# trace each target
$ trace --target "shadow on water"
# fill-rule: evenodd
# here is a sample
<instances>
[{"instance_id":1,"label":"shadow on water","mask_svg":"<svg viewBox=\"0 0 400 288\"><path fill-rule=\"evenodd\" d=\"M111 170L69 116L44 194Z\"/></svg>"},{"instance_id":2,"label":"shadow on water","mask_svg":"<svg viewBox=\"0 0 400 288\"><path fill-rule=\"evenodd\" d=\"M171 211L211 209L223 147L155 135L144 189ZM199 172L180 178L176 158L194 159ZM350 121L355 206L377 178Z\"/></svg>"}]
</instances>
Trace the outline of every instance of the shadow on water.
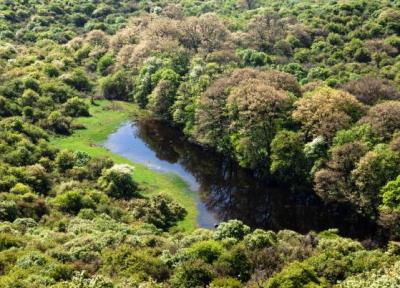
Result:
<instances>
[{"instance_id":1,"label":"shadow on water","mask_svg":"<svg viewBox=\"0 0 400 288\"><path fill-rule=\"evenodd\" d=\"M241 168L235 163L218 154L188 142L180 131L169 126L165 123L151 119L147 119L134 123L128 123L124 125L116 132L109 136L105 146L112 151L136 162L143 163L156 170L176 173L190 185L191 189L198 192L199 226L204 227L211 227L217 222L232 219L239 219L253 228L261 228L274 230L289 229L303 233L307 233L311 230L320 231L332 228L338 228L341 235L362 240L368 239L382 240L383 231L375 224L353 211L349 206L342 204L324 204L313 192L302 189L293 190L271 184L267 179L260 179L254 176L252 172Z\"/></svg>"}]
</instances>

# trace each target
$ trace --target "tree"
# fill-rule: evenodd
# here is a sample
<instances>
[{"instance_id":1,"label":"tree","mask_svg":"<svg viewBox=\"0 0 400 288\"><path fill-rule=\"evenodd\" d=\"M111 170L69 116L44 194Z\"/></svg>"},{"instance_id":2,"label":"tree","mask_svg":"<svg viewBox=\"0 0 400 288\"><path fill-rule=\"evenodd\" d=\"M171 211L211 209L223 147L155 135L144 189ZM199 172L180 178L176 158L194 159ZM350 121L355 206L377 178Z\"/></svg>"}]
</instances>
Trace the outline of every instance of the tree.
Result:
<instances>
[{"instance_id":1,"label":"tree","mask_svg":"<svg viewBox=\"0 0 400 288\"><path fill-rule=\"evenodd\" d=\"M388 209L396 212L400 212L400 177L399 175L396 179L388 182L386 184L381 190L380 193L382 196L382 203L380 207L379 206L380 210L383 210Z\"/></svg>"},{"instance_id":2,"label":"tree","mask_svg":"<svg viewBox=\"0 0 400 288\"><path fill-rule=\"evenodd\" d=\"M151 75L151 79L150 88L155 86L155 87L150 95L141 95L143 103L147 102L147 107L157 116L163 119L169 119L170 117L171 108L174 102L176 92L179 82L180 76L173 70L169 68L161 68ZM145 93L145 91L142 92Z\"/></svg>"},{"instance_id":3,"label":"tree","mask_svg":"<svg viewBox=\"0 0 400 288\"><path fill-rule=\"evenodd\" d=\"M169 80L161 80L157 85L153 91L149 96L149 100L148 107L155 115L163 119L170 119L170 114L171 108L174 102L175 95L176 89L175 85Z\"/></svg>"},{"instance_id":4,"label":"tree","mask_svg":"<svg viewBox=\"0 0 400 288\"><path fill-rule=\"evenodd\" d=\"M393 151L384 146L385 147L378 147L364 155L358 162L356 167L352 172L352 178L357 189L353 198L353 202L367 212L377 206L380 197L379 194L380 189L388 182L395 179L400 173L400 154Z\"/></svg>"},{"instance_id":5,"label":"tree","mask_svg":"<svg viewBox=\"0 0 400 288\"><path fill-rule=\"evenodd\" d=\"M179 38L179 42L184 46L189 49L196 51L200 51L207 54L214 51L218 50L222 50L226 45L229 38L229 32L221 21L216 15L211 13L201 15L200 17L192 17L182 21L178 27L180 33Z\"/></svg>"},{"instance_id":6,"label":"tree","mask_svg":"<svg viewBox=\"0 0 400 288\"><path fill-rule=\"evenodd\" d=\"M194 135L199 142L216 147L218 150L233 154L242 166L254 168L267 165L270 150L269 146L277 130L285 123L288 111L291 106L292 99L284 89L297 94L299 90L298 83L292 75L272 70L262 71L247 68L234 70L228 77L221 77L212 84L201 95L195 111L195 120Z\"/></svg>"},{"instance_id":7,"label":"tree","mask_svg":"<svg viewBox=\"0 0 400 288\"><path fill-rule=\"evenodd\" d=\"M265 70L267 71L262 71L255 77L263 81L277 89L287 91L292 93L296 96L301 96L301 90L300 86L298 82L294 76L288 73L275 70Z\"/></svg>"},{"instance_id":8,"label":"tree","mask_svg":"<svg viewBox=\"0 0 400 288\"><path fill-rule=\"evenodd\" d=\"M292 116L294 119L302 124L302 129L306 134L307 137L313 137L322 136L330 142L337 132L342 129L349 128L351 124L358 120L363 115L365 108L354 96L346 92L325 87L316 90L313 92L298 100L295 104L296 109L293 111Z\"/></svg>"},{"instance_id":9,"label":"tree","mask_svg":"<svg viewBox=\"0 0 400 288\"><path fill-rule=\"evenodd\" d=\"M236 89L233 89L227 100L227 104L231 122L231 141L235 150L235 155L242 166L253 168L263 164L269 154L270 150L269 146L279 126L284 120L287 111L290 106L290 99L286 93L266 84L260 80L256 79L243 80Z\"/></svg>"},{"instance_id":10,"label":"tree","mask_svg":"<svg viewBox=\"0 0 400 288\"><path fill-rule=\"evenodd\" d=\"M400 93L396 89L388 80L381 79L370 76L367 76L357 80L352 81L344 85L344 89L356 97L361 102L368 105L373 105L380 101L385 100L396 100L400 99Z\"/></svg>"},{"instance_id":11,"label":"tree","mask_svg":"<svg viewBox=\"0 0 400 288\"><path fill-rule=\"evenodd\" d=\"M138 75L135 78L135 90L134 99L137 104L142 108L146 107L148 103L148 97L157 83L152 79L154 74L162 67L163 63L162 59L154 57L150 57L152 58L147 59L144 64L141 68ZM172 69L165 69L169 71ZM173 72L172 74L177 74Z\"/></svg>"},{"instance_id":12,"label":"tree","mask_svg":"<svg viewBox=\"0 0 400 288\"><path fill-rule=\"evenodd\" d=\"M344 176L343 173L328 168L324 168L316 172L314 178L314 188L316 192L320 197L326 201L341 201L345 199L345 195L348 191L347 192L348 187L346 184L345 174Z\"/></svg>"},{"instance_id":13,"label":"tree","mask_svg":"<svg viewBox=\"0 0 400 288\"><path fill-rule=\"evenodd\" d=\"M365 123L371 125L375 133L387 140L391 138L393 133L400 129L400 101L385 101L374 106L370 108L365 116L359 122L363 124Z\"/></svg>"},{"instance_id":14,"label":"tree","mask_svg":"<svg viewBox=\"0 0 400 288\"><path fill-rule=\"evenodd\" d=\"M286 26L284 22L277 13L272 11L268 11L262 15L256 16L252 19L248 25L247 29L249 37L251 43L260 50L264 52L272 52L272 49L277 42L285 37L285 26Z\"/></svg>"},{"instance_id":15,"label":"tree","mask_svg":"<svg viewBox=\"0 0 400 288\"><path fill-rule=\"evenodd\" d=\"M271 173L276 175L286 183L301 181L306 181L308 169L304 152L304 143L300 134L298 133L286 130L280 130L275 136L271 144L271 164L270 169Z\"/></svg>"},{"instance_id":16,"label":"tree","mask_svg":"<svg viewBox=\"0 0 400 288\"><path fill-rule=\"evenodd\" d=\"M218 150L226 152L229 148L227 147L229 142L228 135L229 119L226 105L226 101L229 91L232 86L231 79L223 77L217 80L210 85L205 92L201 94L198 103L197 108L195 111L195 122L194 133L196 138L200 143L211 146L215 146ZM185 122L189 122L189 119L185 119ZM182 114L187 108L182 110ZM174 119L177 116L175 112Z\"/></svg>"},{"instance_id":17,"label":"tree","mask_svg":"<svg viewBox=\"0 0 400 288\"><path fill-rule=\"evenodd\" d=\"M326 167L316 172L314 177L315 189L318 195L326 201L341 201L346 199L351 202L358 201L354 199L354 183L352 182L351 173L356 167L359 160L367 153L368 148L364 143L357 141L353 142L347 143L341 145L333 146L330 151L330 160L326 163Z\"/></svg>"},{"instance_id":18,"label":"tree","mask_svg":"<svg viewBox=\"0 0 400 288\"><path fill-rule=\"evenodd\" d=\"M330 160L327 165L331 168L344 174L345 175L349 175L356 165L360 159L362 157L368 152L368 148L365 144L361 142L355 141L356 142L346 143L342 145L332 147L330 153L331 155Z\"/></svg>"},{"instance_id":19,"label":"tree","mask_svg":"<svg viewBox=\"0 0 400 288\"><path fill-rule=\"evenodd\" d=\"M238 52L238 53L242 60L244 65L247 66L254 66L252 67L264 66L268 64L271 64L272 60L266 53L262 52L258 52L257 50L251 49L245 49Z\"/></svg>"}]
</instances>

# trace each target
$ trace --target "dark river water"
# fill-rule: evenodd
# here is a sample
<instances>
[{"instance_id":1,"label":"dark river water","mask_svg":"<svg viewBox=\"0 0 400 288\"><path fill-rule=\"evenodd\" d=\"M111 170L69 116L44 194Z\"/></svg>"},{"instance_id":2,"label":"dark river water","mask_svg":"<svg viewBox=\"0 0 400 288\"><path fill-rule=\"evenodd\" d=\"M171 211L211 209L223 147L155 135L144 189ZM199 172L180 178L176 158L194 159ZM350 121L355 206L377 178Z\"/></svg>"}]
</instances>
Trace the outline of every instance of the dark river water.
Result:
<instances>
[{"instance_id":1,"label":"dark river water","mask_svg":"<svg viewBox=\"0 0 400 288\"><path fill-rule=\"evenodd\" d=\"M136 122L130 122L123 125L114 133L110 135L104 145L111 151L135 162L144 164L152 169L168 173L174 173L187 182L191 190L196 192L197 204L199 212L198 221L198 226L210 228L222 221L232 219L239 219L251 227L275 230L289 229L304 233L311 231L320 231L332 228L338 228L341 235L361 240L372 239L382 239L382 232L377 225L353 211L350 207L343 204L324 204L313 192L302 189L290 189L273 184L267 179L261 180L250 171L241 168L235 163L218 154L188 142L180 132L164 123L156 120L147 119Z\"/></svg>"}]
</instances>

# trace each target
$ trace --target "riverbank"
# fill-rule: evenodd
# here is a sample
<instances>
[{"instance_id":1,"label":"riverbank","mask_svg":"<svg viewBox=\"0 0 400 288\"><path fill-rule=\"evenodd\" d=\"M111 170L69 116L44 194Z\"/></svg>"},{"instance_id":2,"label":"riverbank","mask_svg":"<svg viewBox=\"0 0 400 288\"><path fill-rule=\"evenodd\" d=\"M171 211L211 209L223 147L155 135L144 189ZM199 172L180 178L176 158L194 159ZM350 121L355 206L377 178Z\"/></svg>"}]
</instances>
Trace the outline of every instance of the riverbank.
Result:
<instances>
[{"instance_id":1,"label":"riverbank","mask_svg":"<svg viewBox=\"0 0 400 288\"><path fill-rule=\"evenodd\" d=\"M79 150L87 153L93 157L110 157L115 163L126 163L134 166L135 170L132 177L138 182L143 189L142 194L148 196L163 193L170 196L187 210L188 214L185 219L178 224L178 228L190 231L197 227L197 211L194 193L190 191L188 185L180 178L175 175L156 172L139 163L135 163L121 156L112 153L102 146L102 144L112 132L116 130L120 125L132 118L142 116L143 112L139 110L137 106L133 104L124 102L100 100L102 101L96 101L97 106L91 104L90 111L91 117L86 117L78 118L75 123L83 125L86 129L77 130L71 135L67 137L57 137L51 139L51 143L56 147L60 149Z\"/></svg>"}]
</instances>

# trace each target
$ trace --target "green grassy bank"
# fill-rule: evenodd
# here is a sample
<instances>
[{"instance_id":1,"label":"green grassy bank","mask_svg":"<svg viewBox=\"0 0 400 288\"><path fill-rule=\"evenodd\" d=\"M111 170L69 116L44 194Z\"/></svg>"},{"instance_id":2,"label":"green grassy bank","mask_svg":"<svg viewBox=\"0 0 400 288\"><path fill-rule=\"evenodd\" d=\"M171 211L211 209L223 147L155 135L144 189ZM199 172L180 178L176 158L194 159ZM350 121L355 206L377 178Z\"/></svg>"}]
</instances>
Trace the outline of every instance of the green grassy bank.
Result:
<instances>
[{"instance_id":1,"label":"green grassy bank","mask_svg":"<svg viewBox=\"0 0 400 288\"><path fill-rule=\"evenodd\" d=\"M114 131L124 122L133 117L138 116L142 113L134 104L116 101L112 103L108 101L103 100L96 102L97 106L91 106L90 111L91 117L84 117L77 119L76 123L84 125L86 129L76 130L71 136L65 137L58 137L51 139L51 143L58 148L83 151L94 157L108 156L117 163L125 163L135 166L133 176L143 189L142 195L149 196L160 193L168 194L188 211L188 215L184 220L180 222L178 227L189 231L194 229L197 225L197 211L194 194L188 189L188 185L180 178L172 174L165 174L154 171L141 164L132 162L125 158L110 152L101 145L107 138L108 135Z\"/></svg>"}]
</instances>

